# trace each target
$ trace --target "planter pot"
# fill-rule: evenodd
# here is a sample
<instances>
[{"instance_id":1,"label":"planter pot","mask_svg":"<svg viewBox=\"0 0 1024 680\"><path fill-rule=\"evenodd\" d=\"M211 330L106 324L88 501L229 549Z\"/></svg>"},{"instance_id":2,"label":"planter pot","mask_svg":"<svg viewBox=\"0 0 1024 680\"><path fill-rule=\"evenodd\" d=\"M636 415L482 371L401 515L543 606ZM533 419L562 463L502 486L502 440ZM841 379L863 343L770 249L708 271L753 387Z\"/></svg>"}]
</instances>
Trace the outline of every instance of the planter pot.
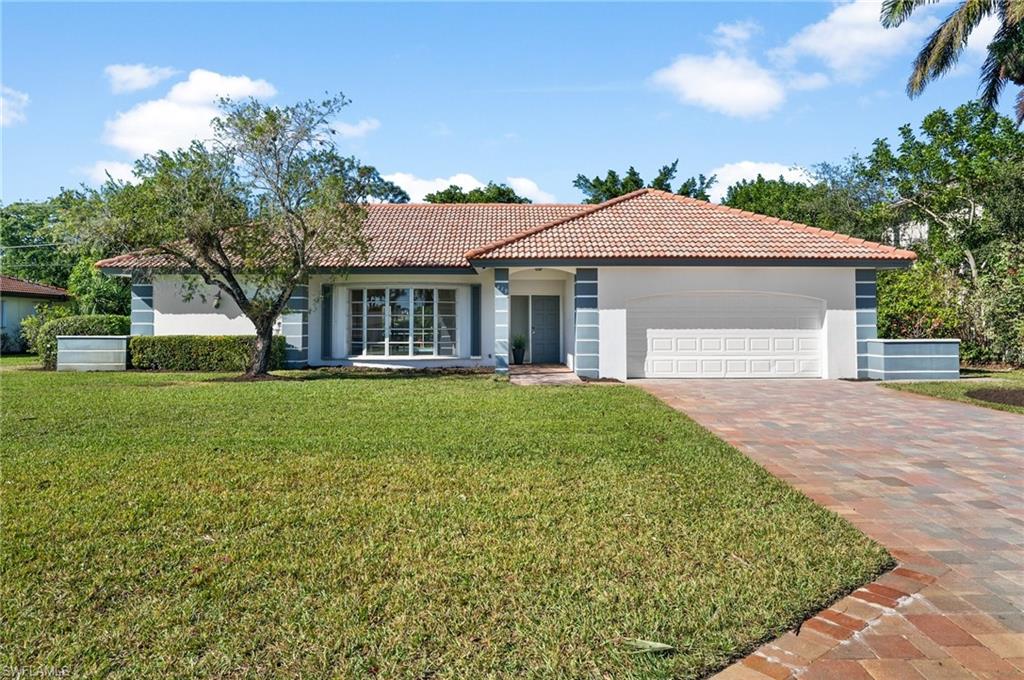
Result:
<instances>
[{"instance_id":1,"label":"planter pot","mask_svg":"<svg viewBox=\"0 0 1024 680\"><path fill-rule=\"evenodd\" d=\"M525 353L525 348L513 348L512 352L513 358L513 362L515 365L519 365L523 364Z\"/></svg>"}]
</instances>

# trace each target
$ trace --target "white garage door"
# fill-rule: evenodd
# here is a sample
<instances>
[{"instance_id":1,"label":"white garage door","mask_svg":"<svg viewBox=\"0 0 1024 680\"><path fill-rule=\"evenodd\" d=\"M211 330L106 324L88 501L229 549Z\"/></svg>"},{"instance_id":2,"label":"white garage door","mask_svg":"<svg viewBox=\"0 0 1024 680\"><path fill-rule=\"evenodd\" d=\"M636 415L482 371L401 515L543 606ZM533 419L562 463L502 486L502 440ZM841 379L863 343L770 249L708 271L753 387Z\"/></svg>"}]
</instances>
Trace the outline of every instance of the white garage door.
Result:
<instances>
[{"instance_id":1,"label":"white garage door","mask_svg":"<svg viewBox=\"0 0 1024 680\"><path fill-rule=\"evenodd\" d=\"M822 373L821 332L825 304L821 299L783 294L736 292L729 291L679 294L651 297L631 301L627 308L628 373L630 377L709 378L820 377Z\"/></svg>"}]
</instances>

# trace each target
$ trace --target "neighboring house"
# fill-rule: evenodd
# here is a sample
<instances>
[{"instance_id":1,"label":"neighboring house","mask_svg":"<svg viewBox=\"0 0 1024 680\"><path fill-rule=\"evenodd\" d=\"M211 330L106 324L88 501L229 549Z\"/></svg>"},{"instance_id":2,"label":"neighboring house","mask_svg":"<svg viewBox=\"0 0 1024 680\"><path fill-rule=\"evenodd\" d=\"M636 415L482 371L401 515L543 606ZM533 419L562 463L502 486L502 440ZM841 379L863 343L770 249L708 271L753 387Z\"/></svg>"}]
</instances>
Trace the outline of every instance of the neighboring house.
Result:
<instances>
[{"instance_id":1,"label":"neighboring house","mask_svg":"<svg viewBox=\"0 0 1024 680\"><path fill-rule=\"evenodd\" d=\"M21 347L20 326L23 318L34 314L36 305L43 303L62 303L68 301L68 292L61 288L44 284L34 283L10 276L0 275L0 332L7 336L7 341L16 347Z\"/></svg>"},{"instance_id":2,"label":"neighboring house","mask_svg":"<svg viewBox=\"0 0 1024 680\"><path fill-rule=\"evenodd\" d=\"M646 188L598 205L486 204L372 204L363 231L372 248L366 259L350 263L328 256L293 297L291 311L281 319L291 365L421 367L490 366L507 371L511 338L521 334L528 338L527 361L563 363L587 378L678 377L799 377L852 378L866 375L866 339L875 338L875 270L909 266L916 256L912 252ZM162 257L134 252L97 263L109 274L133 275L133 334L251 334L252 325L227 298L220 300L213 290L183 302L180 276L170 273Z\"/></svg>"}]
</instances>

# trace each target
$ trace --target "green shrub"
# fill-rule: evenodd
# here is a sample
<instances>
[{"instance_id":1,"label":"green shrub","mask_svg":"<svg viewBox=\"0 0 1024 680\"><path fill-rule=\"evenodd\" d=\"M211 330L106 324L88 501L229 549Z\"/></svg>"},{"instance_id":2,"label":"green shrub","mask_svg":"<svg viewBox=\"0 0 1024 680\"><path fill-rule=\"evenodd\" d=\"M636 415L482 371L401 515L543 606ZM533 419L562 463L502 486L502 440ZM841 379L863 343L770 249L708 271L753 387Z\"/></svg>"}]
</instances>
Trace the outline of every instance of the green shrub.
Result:
<instances>
[{"instance_id":1,"label":"green shrub","mask_svg":"<svg viewBox=\"0 0 1024 680\"><path fill-rule=\"evenodd\" d=\"M126 316L112 315L76 315L52 320L47 322L40 328L36 337L36 348L44 368L51 369L56 368L57 350L57 336L66 335L86 336L91 335L128 335L130 331L130 318Z\"/></svg>"},{"instance_id":2,"label":"green shrub","mask_svg":"<svg viewBox=\"0 0 1024 680\"><path fill-rule=\"evenodd\" d=\"M225 371L244 372L248 366L256 336L215 336L177 335L173 336L135 336L130 339L129 346L132 367L138 369L184 371ZM270 369L281 368L285 354L285 339L281 336L275 336L271 348Z\"/></svg>"},{"instance_id":3,"label":"green shrub","mask_svg":"<svg viewBox=\"0 0 1024 680\"><path fill-rule=\"evenodd\" d=\"M22 319L20 326L20 336L25 351L31 353L38 353L37 342L37 337L41 328L49 321L60 318L65 318L74 314L72 307L66 304L42 303L35 306L35 313Z\"/></svg>"}]
</instances>

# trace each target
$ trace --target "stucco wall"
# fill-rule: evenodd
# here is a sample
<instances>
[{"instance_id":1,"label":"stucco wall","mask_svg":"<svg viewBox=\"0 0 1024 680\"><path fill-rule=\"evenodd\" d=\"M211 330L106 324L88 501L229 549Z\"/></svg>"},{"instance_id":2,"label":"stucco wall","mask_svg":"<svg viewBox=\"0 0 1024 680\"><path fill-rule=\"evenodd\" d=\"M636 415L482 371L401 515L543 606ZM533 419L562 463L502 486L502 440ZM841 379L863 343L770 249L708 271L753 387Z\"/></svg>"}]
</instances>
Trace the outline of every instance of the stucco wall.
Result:
<instances>
[{"instance_id":1,"label":"stucco wall","mask_svg":"<svg viewBox=\"0 0 1024 680\"><path fill-rule=\"evenodd\" d=\"M20 344L20 326L22 319L35 313L35 305L54 302L50 299L17 297L11 296L3 296L2 301L0 319L0 331L6 334L11 342Z\"/></svg>"},{"instance_id":2,"label":"stucco wall","mask_svg":"<svg viewBox=\"0 0 1024 680\"><path fill-rule=\"evenodd\" d=\"M626 371L626 333L629 302L634 299L654 295L691 292L730 291L771 292L820 298L826 305L821 337L824 341L823 364L825 378L857 378L854 268L839 267L604 267L599 270L599 306L601 317L601 373L603 377L624 378Z\"/></svg>"},{"instance_id":3,"label":"stucco wall","mask_svg":"<svg viewBox=\"0 0 1024 680\"><path fill-rule=\"evenodd\" d=\"M199 286L190 300L186 302L183 297L186 291L182 278L177 276L155 276L153 282L154 335L241 335L254 334L255 330L250 321L244 316L230 297L221 294L219 304L215 304L217 289L212 286Z\"/></svg>"}]
</instances>

